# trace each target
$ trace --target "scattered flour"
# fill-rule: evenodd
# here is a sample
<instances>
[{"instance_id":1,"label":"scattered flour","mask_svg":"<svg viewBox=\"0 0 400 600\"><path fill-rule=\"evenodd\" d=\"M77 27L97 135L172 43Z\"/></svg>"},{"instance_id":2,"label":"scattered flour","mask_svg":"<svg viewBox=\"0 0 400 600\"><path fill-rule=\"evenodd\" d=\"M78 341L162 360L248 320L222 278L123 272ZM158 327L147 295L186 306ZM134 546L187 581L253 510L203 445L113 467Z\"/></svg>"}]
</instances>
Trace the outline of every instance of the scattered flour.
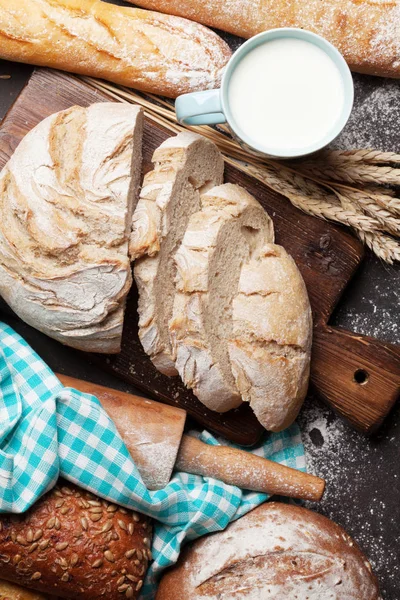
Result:
<instances>
[{"instance_id":1,"label":"scattered flour","mask_svg":"<svg viewBox=\"0 0 400 600\"><path fill-rule=\"evenodd\" d=\"M399 580L400 576L399 548L400 530L400 510L399 506L400 490L400 461L396 470L389 469L387 459L388 453L394 454L398 451L394 431L400 427L400 411L392 415L390 429L384 427L384 431L377 437L370 439L350 428L328 408L311 398L307 402L299 420L306 452L308 471L324 478L327 484L325 496L319 506L310 505L343 526L356 540L369 558L382 586L382 592L384 600L399 600L400 594ZM392 540L387 536L388 523L393 530ZM395 588L399 588L399 596L389 595ZM385 592L386 584L390 591Z\"/></svg>"}]
</instances>

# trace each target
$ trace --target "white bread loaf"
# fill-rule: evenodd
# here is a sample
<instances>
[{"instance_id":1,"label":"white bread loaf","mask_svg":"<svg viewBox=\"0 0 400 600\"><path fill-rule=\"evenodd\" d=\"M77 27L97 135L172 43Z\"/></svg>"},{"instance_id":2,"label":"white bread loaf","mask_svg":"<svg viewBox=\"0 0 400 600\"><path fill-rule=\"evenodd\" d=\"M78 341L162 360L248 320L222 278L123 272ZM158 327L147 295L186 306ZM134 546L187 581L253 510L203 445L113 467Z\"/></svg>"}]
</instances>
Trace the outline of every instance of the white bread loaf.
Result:
<instances>
[{"instance_id":1,"label":"white bread loaf","mask_svg":"<svg viewBox=\"0 0 400 600\"><path fill-rule=\"evenodd\" d=\"M281 503L266 503L229 525L225 531L204 537L186 548L181 555L177 566L168 571L161 581L155 600L262 600L381 600L377 581L365 556L346 532L340 527L328 519L307 509Z\"/></svg>"},{"instance_id":2,"label":"white bread loaf","mask_svg":"<svg viewBox=\"0 0 400 600\"><path fill-rule=\"evenodd\" d=\"M83 350L109 353L119 351L122 331L125 300L132 281L128 245L133 208L137 196L141 167L141 153L143 114L138 107L116 103L99 103L86 108L74 107L48 117L26 135L0 175L0 293L16 313L27 323L67 345Z\"/></svg>"},{"instance_id":3,"label":"white bread loaf","mask_svg":"<svg viewBox=\"0 0 400 600\"><path fill-rule=\"evenodd\" d=\"M154 170L146 175L140 197L134 215L130 248L132 257L136 259L134 273L139 291L139 336L145 350L160 371L168 375L176 375L168 328L168 323L172 315L175 287L175 278L176 268L173 258L185 232L190 216L200 208L200 195L203 190L223 182L223 159L216 146L209 140L191 132L182 132L176 136L168 139L153 154Z\"/></svg>"},{"instance_id":4,"label":"white bread loaf","mask_svg":"<svg viewBox=\"0 0 400 600\"><path fill-rule=\"evenodd\" d=\"M282 247L274 244L267 244L258 252L253 254L248 262L243 265L238 286L238 292L233 301L232 317L233 323L233 335L228 345L231 364L236 383L244 401L248 401L258 419L267 430L278 431L285 429L295 420L307 393L310 367L312 331L312 315L305 284L295 263Z\"/></svg>"},{"instance_id":5,"label":"white bread loaf","mask_svg":"<svg viewBox=\"0 0 400 600\"><path fill-rule=\"evenodd\" d=\"M201 196L201 210L192 215L181 245L175 256L177 267L177 287L173 315L169 327L176 358L176 367L183 381L208 408L223 413L240 405L243 400L249 402L258 419L268 430L279 431L290 425L296 418L307 392L309 375L312 331L311 311L305 284L295 264L282 247L275 245L272 221L259 203L243 189L236 185L226 184L210 190Z\"/></svg>"},{"instance_id":6,"label":"white bread loaf","mask_svg":"<svg viewBox=\"0 0 400 600\"><path fill-rule=\"evenodd\" d=\"M173 316L169 325L176 356L176 367L183 381L209 409L224 412L241 405L242 399L233 375L228 352L228 343L232 335L232 303L237 290L242 264L248 260L250 255L267 242L273 241L274 235L272 222L260 204L241 187L230 184L226 184L212 189L201 196L201 210L192 215L179 249L175 256L177 268L177 292L175 297Z\"/></svg>"},{"instance_id":7,"label":"white bread loaf","mask_svg":"<svg viewBox=\"0 0 400 600\"><path fill-rule=\"evenodd\" d=\"M119 84L158 94L173 97L186 92L218 87L225 66L231 54L229 47L218 35L199 24L180 18L130 7L123 7L97 0L0 0L0 58L50 67L109 80Z\"/></svg>"}]
</instances>

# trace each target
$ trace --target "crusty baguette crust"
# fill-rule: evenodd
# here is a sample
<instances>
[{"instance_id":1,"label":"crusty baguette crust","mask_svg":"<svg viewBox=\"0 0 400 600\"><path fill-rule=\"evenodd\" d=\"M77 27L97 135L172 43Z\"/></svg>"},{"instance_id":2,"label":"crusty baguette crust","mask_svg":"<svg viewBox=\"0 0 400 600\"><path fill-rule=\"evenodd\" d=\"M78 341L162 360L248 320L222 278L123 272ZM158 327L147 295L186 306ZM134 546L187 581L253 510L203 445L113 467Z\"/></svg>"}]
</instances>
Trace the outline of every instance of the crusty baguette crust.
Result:
<instances>
[{"instance_id":1,"label":"crusty baguette crust","mask_svg":"<svg viewBox=\"0 0 400 600\"><path fill-rule=\"evenodd\" d=\"M51 116L41 122L25 136L0 175L0 293L17 314L27 323L63 343L81 350L114 353L120 351L125 301L132 282L128 245L134 199L138 192L141 169L143 114L139 107L112 102L94 104L87 108L74 107Z\"/></svg>"},{"instance_id":2,"label":"crusty baguette crust","mask_svg":"<svg viewBox=\"0 0 400 600\"><path fill-rule=\"evenodd\" d=\"M400 5L397 0L293 0L289 2L284 0L208 0L201 2L195 0L134 0L134 3L140 6L184 17L247 38L269 29L283 27L296 27L310 30L325 37L341 51L353 71L396 78L400 78Z\"/></svg>"},{"instance_id":3,"label":"crusty baguette crust","mask_svg":"<svg viewBox=\"0 0 400 600\"><path fill-rule=\"evenodd\" d=\"M265 503L238 520L230 524L225 531L204 537L184 550L176 567L168 571L161 581L156 600L251 600L331 600L380 600L377 581L366 558L356 544L340 526L320 515L307 509L281 503Z\"/></svg>"},{"instance_id":4,"label":"crusty baguette crust","mask_svg":"<svg viewBox=\"0 0 400 600\"><path fill-rule=\"evenodd\" d=\"M50 67L81 74L98 77L145 91L172 97L186 92L217 87L224 67L230 56L229 47L216 34L202 26L183 19L127 7L120 7L97 0L0 0L0 58Z\"/></svg>"},{"instance_id":5,"label":"crusty baguette crust","mask_svg":"<svg viewBox=\"0 0 400 600\"><path fill-rule=\"evenodd\" d=\"M150 556L151 526L148 518L116 506L70 484L62 483L41 499L24 515L0 515L0 572L3 579L46 593L51 593L64 598L73 598L79 600L136 600L142 585Z\"/></svg>"}]
</instances>

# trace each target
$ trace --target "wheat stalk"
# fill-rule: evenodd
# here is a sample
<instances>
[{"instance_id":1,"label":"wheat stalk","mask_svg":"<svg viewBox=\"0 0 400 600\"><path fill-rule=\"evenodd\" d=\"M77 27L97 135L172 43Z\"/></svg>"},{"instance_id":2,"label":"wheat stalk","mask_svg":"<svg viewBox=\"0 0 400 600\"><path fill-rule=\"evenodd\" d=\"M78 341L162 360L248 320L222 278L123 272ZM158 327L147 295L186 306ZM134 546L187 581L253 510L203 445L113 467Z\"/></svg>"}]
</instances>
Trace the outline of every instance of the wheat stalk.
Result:
<instances>
[{"instance_id":1,"label":"wheat stalk","mask_svg":"<svg viewBox=\"0 0 400 600\"><path fill-rule=\"evenodd\" d=\"M191 129L212 140L219 148L224 156L225 161L260 181L271 189L285 196L295 206L305 213L351 227L362 241L378 256L389 263L400 260L400 244L396 239L400 234L400 200L388 185L400 185L400 169L393 165L400 164L400 154L370 150L336 150L324 151L311 159L291 163L253 156L246 151L230 136L229 129L224 125L214 128L207 126L185 128L177 122L174 110L170 103L158 97L139 94L130 89L87 77L81 77L86 83L119 101L138 104L142 106L148 119L175 134L186 129Z\"/></svg>"}]
</instances>

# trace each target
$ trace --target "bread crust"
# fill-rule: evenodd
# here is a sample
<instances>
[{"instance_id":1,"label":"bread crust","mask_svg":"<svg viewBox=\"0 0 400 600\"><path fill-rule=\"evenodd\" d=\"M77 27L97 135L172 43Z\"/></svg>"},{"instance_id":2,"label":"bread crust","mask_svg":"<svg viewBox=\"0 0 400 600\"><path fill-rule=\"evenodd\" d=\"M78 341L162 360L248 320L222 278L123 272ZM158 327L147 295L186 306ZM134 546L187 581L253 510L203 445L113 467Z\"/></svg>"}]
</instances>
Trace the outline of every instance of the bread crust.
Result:
<instances>
[{"instance_id":1,"label":"bread crust","mask_svg":"<svg viewBox=\"0 0 400 600\"><path fill-rule=\"evenodd\" d=\"M176 136L168 139L155 151L153 156L154 170L146 174L139 200L133 218L133 227L130 246L131 255L135 260L134 275L139 291L139 337L145 350L159 371L169 376L178 375L175 366L175 359L168 330L168 322L172 315L173 296L175 292L175 276L176 270L173 258L191 214L200 208L200 195L205 186L216 185L222 182L224 165L222 157L216 146L209 140L191 132L182 132Z\"/></svg>"},{"instance_id":2,"label":"bread crust","mask_svg":"<svg viewBox=\"0 0 400 600\"><path fill-rule=\"evenodd\" d=\"M244 401L249 402L258 419L268 431L281 431L290 425L296 418L307 393L310 369L312 330L312 320L311 309L305 284L294 261L281 246L274 244L266 244L242 268L237 295L233 301L233 335L229 343L229 354L236 383Z\"/></svg>"},{"instance_id":3,"label":"bread crust","mask_svg":"<svg viewBox=\"0 0 400 600\"><path fill-rule=\"evenodd\" d=\"M207 536L197 541L183 551L177 565L163 576L155 600L232 600L283 600L295 598L302 600L380 600L377 581L366 558L356 544L342 528L323 516L304 508L282 503L265 503L238 520L230 524L225 531Z\"/></svg>"},{"instance_id":4,"label":"bread crust","mask_svg":"<svg viewBox=\"0 0 400 600\"><path fill-rule=\"evenodd\" d=\"M269 29L284 27L295 27L309 30L323 36L336 46L342 53L353 71L374 75L396 78L400 78L400 6L396 0L297 0L286 1L282 0L212 0L201 2L194 0L134 0L137 5L167 13L181 16L247 38Z\"/></svg>"},{"instance_id":5,"label":"bread crust","mask_svg":"<svg viewBox=\"0 0 400 600\"><path fill-rule=\"evenodd\" d=\"M128 7L121 7L98 0L26 0L19 2L12 0L0 0L0 58L60 69L80 74L103 78L119 84L166 96L175 97L185 92L218 87L223 69L230 56L230 50L226 43L214 33L201 25L180 18Z\"/></svg>"},{"instance_id":6,"label":"bread crust","mask_svg":"<svg viewBox=\"0 0 400 600\"><path fill-rule=\"evenodd\" d=\"M41 122L25 136L0 175L0 293L17 314L26 322L62 343L81 350L114 353L120 351L125 300L132 283L128 243L134 201L138 191L141 168L141 154L143 114L139 107L117 103L97 103L87 108L75 107L52 115Z\"/></svg>"},{"instance_id":7,"label":"bread crust","mask_svg":"<svg viewBox=\"0 0 400 600\"><path fill-rule=\"evenodd\" d=\"M48 493L23 515L0 515L0 572L3 579L46 593L52 593L63 598L76 598L80 600L97 600L106 598L110 600L136 599L142 585L150 555L151 526L148 518L105 501L68 483L61 483Z\"/></svg>"},{"instance_id":8,"label":"bread crust","mask_svg":"<svg viewBox=\"0 0 400 600\"><path fill-rule=\"evenodd\" d=\"M192 215L180 247L175 256L177 268L177 288L174 305L174 311L169 326L176 356L176 367L183 381L208 408L220 412L225 412L239 406L242 402L241 394L232 375L225 339L222 344L227 364L224 368L217 354L222 341L217 327L222 323L229 329L231 322L231 300L239 280L242 261L247 260L250 250L245 238L241 233L242 229L254 225L253 233L264 242L273 240L273 227L272 222L260 204L241 187L231 184L224 184L210 190L201 196L201 210ZM221 272L216 285L216 275L213 271L214 264L229 277L228 289L222 289ZM217 310L221 313L215 323L211 323L212 313ZM217 303L215 296L220 293L222 297Z\"/></svg>"}]
</instances>

